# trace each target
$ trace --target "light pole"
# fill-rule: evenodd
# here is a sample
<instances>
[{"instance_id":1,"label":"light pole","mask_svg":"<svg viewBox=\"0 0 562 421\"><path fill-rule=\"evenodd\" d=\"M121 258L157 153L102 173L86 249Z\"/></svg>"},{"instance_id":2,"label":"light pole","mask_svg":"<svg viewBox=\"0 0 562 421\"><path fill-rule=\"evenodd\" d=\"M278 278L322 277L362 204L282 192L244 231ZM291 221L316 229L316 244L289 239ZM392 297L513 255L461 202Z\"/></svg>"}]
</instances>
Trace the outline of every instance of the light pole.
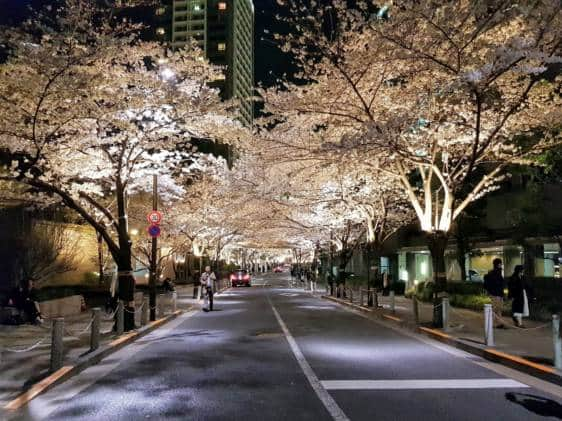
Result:
<instances>
[{"instance_id":1,"label":"light pole","mask_svg":"<svg viewBox=\"0 0 562 421\"><path fill-rule=\"evenodd\" d=\"M157 236L152 236L151 254L150 267L149 290L149 296L150 318L151 322L156 320L156 282L157 260ZM158 181L157 176L155 173L153 176L153 211L157 211L158 205L158 198L157 194L158 186Z\"/></svg>"}]
</instances>

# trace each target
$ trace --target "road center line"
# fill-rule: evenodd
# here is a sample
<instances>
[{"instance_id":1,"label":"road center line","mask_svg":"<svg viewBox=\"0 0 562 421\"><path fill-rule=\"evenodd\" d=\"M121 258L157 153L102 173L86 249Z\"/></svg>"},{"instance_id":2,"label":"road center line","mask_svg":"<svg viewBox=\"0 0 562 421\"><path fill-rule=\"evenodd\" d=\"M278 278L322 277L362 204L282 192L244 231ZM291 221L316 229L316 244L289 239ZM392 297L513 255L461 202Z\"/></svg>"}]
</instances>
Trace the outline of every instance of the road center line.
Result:
<instances>
[{"instance_id":1,"label":"road center line","mask_svg":"<svg viewBox=\"0 0 562 421\"><path fill-rule=\"evenodd\" d=\"M302 352L284 322L268 295L267 298L275 316L286 338L293 353L303 372L320 400L326 408L334 420L339 421L349 421L349 419L331 396L324 387L305 358Z\"/></svg>"},{"instance_id":2,"label":"road center line","mask_svg":"<svg viewBox=\"0 0 562 421\"><path fill-rule=\"evenodd\" d=\"M511 379L498 378L494 379L486 378L481 379L442 379L420 380L416 379L410 380L333 380L321 381L322 386L327 390L403 390L426 389L483 389L506 388L526 388L529 386Z\"/></svg>"}]
</instances>

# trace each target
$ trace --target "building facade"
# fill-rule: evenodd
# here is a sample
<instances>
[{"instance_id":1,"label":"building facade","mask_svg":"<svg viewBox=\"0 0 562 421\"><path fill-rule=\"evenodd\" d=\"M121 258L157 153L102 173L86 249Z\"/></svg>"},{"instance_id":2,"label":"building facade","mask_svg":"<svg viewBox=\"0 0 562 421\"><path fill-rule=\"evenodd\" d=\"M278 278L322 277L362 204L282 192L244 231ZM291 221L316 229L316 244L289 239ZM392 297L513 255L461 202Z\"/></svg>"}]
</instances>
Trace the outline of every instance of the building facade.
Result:
<instances>
[{"instance_id":1,"label":"building facade","mask_svg":"<svg viewBox=\"0 0 562 421\"><path fill-rule=\"evenodd\" d=\"M240 101L240 111L239 120L249 127L253 123L254 113L253 93L254 85L254 9L252 0L174 0L170 3L163 2L156 9L156 15L161 17L156 28L156 38L164 41L168 41L173 48L181 48L192 40L196 41L199 47L205 51L206 56L211 63L226 67L226 79L215 83L225 99L235 98Z\"/></svg>"}]
</instances>

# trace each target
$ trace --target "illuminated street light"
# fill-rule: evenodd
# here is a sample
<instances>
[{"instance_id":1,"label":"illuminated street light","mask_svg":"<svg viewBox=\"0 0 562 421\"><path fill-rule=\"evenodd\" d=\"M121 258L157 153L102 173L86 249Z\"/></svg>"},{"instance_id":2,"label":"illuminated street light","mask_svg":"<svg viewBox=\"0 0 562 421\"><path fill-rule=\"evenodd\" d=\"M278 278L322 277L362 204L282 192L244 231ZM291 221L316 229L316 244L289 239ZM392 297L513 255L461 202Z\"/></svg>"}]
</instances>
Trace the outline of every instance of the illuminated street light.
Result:
<instances>
[{"instance_id":1,"label":"illuminated street light","mask_svg":"<svg viewBox=\"0 0 562 421\"><path fill-rule=\"evenodd\" d=\"M175 75L174 71L172 69L165 67L167 68L163 68L160 72L161 77L166 81L169 81L174 79Z\"/></svg>"}]
</instances>

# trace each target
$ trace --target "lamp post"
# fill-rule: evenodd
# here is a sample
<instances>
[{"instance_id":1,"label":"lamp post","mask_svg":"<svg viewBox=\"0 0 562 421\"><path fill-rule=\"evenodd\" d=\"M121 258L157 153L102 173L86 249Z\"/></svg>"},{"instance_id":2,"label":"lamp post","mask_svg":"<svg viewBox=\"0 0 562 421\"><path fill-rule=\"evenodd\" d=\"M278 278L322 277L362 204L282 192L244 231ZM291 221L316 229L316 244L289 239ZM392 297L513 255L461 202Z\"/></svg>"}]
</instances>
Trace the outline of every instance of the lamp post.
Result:
<instances>
[{"instance_id":1,"label":"lamp post","mask_svg":"<svg viewBox=\"0 0 562 421\"><path fill-rule=\"evenodd\" d=\"M156 281L157 259L157 236L152 236L151 254L150 267L149 290L150 321L156 321ZM153 210L156 211L158 210L158 196L157 198L158 182L157 176L155 173L153 176Z\"/></svg>"}]
</instances>

